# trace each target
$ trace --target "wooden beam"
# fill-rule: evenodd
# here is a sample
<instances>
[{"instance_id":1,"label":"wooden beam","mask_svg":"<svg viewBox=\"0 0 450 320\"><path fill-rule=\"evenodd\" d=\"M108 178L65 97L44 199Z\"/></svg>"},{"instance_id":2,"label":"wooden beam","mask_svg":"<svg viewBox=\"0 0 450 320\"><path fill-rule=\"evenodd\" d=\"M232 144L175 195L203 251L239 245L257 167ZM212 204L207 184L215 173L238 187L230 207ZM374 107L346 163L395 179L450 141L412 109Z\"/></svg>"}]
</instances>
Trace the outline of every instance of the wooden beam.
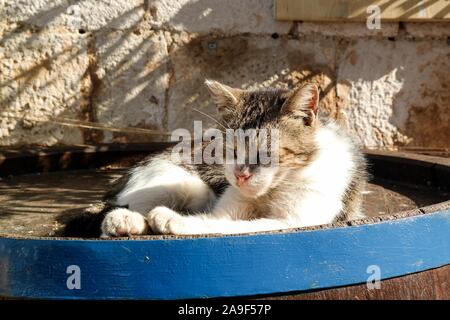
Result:
<instances>
[{"instance_id":1,"label":"wooden beam","mask_svg":"<svg viewBox=\"0 0 450 320\"><path fill-rule=\"evenodd\" d=\"M317 21L365 21L371 13L367 13L367 8L372 5L377 5L380 9L382 21L450 21L450 0L358 0L356 1L348 0L275 0L275 19L280 20Z\"/></svg>"},{"instance_id":2,"label":"wooden beam","mask_svg":"<svg viewBox=\"0 0 450 320\"><path fill-rule=\"evenodd\" d=\"M375 300L408 300L428 299L450 300L450 265L442 267L422 272L384 280L380 282L380 289L369 289L366 284L349 286L322 290L316 290L304 293L299 293L287 295L269 296L263 298L271 299L294 300Z\"/></svg>"}]
</instances>

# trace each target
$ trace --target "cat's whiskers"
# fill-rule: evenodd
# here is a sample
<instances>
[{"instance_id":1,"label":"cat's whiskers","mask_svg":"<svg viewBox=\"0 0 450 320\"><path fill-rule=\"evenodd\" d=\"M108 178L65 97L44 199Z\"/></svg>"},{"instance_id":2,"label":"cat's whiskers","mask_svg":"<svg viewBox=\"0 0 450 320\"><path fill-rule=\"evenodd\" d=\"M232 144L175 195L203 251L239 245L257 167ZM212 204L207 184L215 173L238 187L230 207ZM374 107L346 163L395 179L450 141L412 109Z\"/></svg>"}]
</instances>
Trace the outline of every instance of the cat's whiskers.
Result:
<instances>
[{"instance_id":1,"label":"cat's whiskers","mask_svg":"<svg viewBox=\"0 0 450 320\"><path fill-rule=\"evenodd\" d=\"M226 130L230 128L228 123L225 123L229 126L227 127L222 123L218 120L212 116L195 108L193 108L193 110L207 117L212 120Z\"/></svg>"}]
</instances>

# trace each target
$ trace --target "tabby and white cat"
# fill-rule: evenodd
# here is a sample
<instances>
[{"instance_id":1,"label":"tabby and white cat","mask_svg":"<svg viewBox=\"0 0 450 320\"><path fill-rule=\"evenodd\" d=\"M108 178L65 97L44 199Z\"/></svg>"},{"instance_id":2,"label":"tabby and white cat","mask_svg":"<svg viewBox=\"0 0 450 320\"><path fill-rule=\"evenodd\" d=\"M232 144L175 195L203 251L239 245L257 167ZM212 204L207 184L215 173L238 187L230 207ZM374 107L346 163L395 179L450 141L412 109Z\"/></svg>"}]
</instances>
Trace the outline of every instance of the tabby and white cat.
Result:
<instances>
[{"instance_id":1,"label":"tabby and white cat","mask_svg":"<svg viewBox=\"0 0 450 320\"><path fill-rule=\"evenodd\" d=\"M318 116L319 94L317 87L308 82L291 91L277 89L265 90L248 90L235 89L215 81L205 81L224 121L231 128L251 129L276 128L280 133L278 166L229 164L221 165L178 163L172 162L170 148L142 161L118 181L113 189L107 196L109 203L116 208L107 213L101 225L102 237L111 237L148 234L231 234L264 231L311 226L358 218L362 216L361 208L362 196L366 181L366 171L364 158L345 133L337 124L320 120Z\"/></svg>"}]
</instances>

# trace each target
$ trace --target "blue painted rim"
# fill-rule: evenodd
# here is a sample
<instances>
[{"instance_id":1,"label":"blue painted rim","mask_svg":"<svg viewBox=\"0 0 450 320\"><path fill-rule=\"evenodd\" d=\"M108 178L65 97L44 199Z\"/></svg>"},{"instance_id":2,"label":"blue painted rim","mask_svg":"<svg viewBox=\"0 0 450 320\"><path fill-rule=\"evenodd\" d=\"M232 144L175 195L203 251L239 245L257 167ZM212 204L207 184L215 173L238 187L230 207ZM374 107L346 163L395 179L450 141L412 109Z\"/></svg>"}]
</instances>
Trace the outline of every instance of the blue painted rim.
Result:
<instances>
[{"instance_id":1,"label":"blue painted rim","mask_svg":"<svg viewBox=\"0 0 450 320\"><path fill-rule=\"evenodd\" d=\"M381 279L395 277L439 267L450 263L450 206L446 205L435 212L370 224L345 227L287 232L217 237L202 237L177 239L127 240L40 239L0 238L0 296L15 297L73 299L170 299L239 296L262 294L283 293L364 283L369 279L370 265L379 267ZM79 265L81 289L68 289L66 284L69 276L66 272L69 265Z\"/></svg>"}]
</instances>

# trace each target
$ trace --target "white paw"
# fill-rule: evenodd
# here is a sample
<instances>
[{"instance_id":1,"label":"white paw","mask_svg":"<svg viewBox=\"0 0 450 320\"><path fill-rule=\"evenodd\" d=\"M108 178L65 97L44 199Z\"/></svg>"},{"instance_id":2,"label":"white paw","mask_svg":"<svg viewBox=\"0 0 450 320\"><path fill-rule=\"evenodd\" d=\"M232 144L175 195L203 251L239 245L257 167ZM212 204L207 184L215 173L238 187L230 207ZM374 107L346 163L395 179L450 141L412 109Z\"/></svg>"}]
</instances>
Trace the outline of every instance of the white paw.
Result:
<instances>
[{"instance_id":1,"label":"white paw","mask_svg":"<svg viewBox=\"0 0 450 320\"><path fill-rule=\"evenodd\" d=\"M127 209L122 208L118 208L113 210L106 215L101 225L101 229L102 233L101 237L118 237L132 235L138 235L145 234L148 229L148 225L146 220L143 215L137 212L131 211Z\"/></svg>"},{"instance_id":2,"label":"white paw","mask_svg":"<svg viewBox=\"0 0 450 320\"><path fill-rule=\"evenodd\" d=\"M182 216L176 212L168 208L163 206L159 206L150 211L147 216L148 223L152 231L157 234L165 234L163 235L172 234L181 234L184 227L184 222Z\"/></svg>"}]
</instances>

